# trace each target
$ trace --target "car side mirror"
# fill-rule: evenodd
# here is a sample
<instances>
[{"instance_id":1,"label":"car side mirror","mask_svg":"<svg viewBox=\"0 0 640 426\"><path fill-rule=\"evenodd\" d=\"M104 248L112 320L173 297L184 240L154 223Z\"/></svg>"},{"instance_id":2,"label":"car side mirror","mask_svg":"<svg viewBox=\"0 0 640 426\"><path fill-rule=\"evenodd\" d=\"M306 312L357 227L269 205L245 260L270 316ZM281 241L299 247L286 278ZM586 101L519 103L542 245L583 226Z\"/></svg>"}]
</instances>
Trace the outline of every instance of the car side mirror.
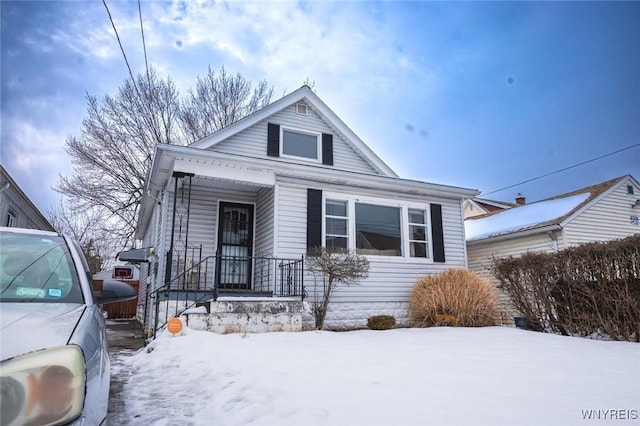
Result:
<instances>
[{"instance_id":1,"label":"car side mirror","mask_svg":"<svg viewBox=\"0 0 640 426\"><path fill-rule=\"evenodd\" d=\"M114 280L104 280L102 284L102 290L94 292L97 304L105 304L130 300L137 298L137 292L135 288L125 283Z\"/></svg>"}]
</instances>

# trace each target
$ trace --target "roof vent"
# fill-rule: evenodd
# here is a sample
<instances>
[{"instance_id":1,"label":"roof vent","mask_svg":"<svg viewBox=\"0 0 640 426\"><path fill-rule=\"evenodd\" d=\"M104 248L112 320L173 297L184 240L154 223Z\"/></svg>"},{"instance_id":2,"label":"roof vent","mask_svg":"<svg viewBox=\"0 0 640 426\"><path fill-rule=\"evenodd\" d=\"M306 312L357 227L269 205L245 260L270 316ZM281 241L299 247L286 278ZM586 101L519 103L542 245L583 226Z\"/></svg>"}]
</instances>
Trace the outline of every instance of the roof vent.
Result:
<instances>
[{"instance_id":1,"label":"roof vent","mask_svg":"<svg viewBox=\"0 0 640 426\"><path fill-rule=\"evenodd\" d=\"M524 205L526 204L526 200L524 196L520 193L518 193L515 199L516 204L519 205Z\"/></svg>"},{"instance_id":2,"label":"roof vent","mask_svg":"<svg viewBox=\"0 0 640 426\"><path fill-rule=\"evenodd\" d=\"M308 115L308 107L306 104L302 103L296 103L296 113L300 115Z\"/></svg>"}]
</instances>

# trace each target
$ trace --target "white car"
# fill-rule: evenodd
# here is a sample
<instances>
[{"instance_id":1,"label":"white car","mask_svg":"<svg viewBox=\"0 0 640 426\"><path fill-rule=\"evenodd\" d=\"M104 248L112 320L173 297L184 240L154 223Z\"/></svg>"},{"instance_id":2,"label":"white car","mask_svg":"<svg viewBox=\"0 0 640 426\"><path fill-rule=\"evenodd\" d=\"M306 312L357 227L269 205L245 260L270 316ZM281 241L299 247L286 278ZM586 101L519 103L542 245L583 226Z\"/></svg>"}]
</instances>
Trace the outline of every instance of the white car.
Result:
<instances>
[{"instance_id":1,"label":"white car","mask_svg":"<svg viewBox=\"0 0 640 426\"><path fill-rule=\"evenodd\" d=\"M62 235L50 232L0 227L0 426L77 424L82 425L98 425L105 422L108 406L110 378L110 367L104 318L100 308L101 304L136 298L135 290L129 285L115 281L104 281L102 292L94 292L88 265L77 243Z\"/></svg>"}]
</instances>

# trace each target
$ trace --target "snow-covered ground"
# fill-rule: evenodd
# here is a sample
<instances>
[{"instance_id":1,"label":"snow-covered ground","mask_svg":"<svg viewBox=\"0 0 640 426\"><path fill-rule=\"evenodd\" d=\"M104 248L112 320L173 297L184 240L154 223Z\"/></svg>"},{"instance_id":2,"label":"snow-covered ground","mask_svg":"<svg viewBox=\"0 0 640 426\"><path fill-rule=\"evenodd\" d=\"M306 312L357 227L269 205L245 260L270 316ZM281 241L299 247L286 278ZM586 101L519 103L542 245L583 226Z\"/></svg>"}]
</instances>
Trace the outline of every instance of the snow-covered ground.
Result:
<instances>
[{"instance_id":1,"label":"snow-covered ground","mask_svg":"<svg viewBox=\"0 0 640 426\"><path fill-rule=\"evenodd\" d=\"M147 348L132 356L126 356L114 363L113 374L130 375L123 391L126 404L120 419L135 425L525 425L586 425L599 415L601 422L615 416L614 424L640 424L640 343L600 341L544 334L503 327L481 328L400 329L388 331L318 332L220 335L187 329L180 336L162 335Z\"/></svg>"}]
</instances>

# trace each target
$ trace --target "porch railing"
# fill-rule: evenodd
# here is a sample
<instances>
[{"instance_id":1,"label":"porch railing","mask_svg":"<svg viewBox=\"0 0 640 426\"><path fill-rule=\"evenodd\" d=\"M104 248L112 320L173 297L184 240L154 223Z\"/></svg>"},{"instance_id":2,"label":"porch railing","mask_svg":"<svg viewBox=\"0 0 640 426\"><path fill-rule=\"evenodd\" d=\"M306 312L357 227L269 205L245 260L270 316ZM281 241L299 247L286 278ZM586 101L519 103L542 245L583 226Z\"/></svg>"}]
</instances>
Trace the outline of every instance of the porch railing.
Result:
<instances>
[{"instance_id":1,"label":"porch railing","mask_svg":"<svg viewBox=\"0 0 640 426\"><path fill-rule=\"evenodd\" d=\"M230 256L217 254L194 260L194 257L178 257L173 260L171 279L163 286L164 290L191 291L211 292L214 298L219 294L230 293L260 293L264 295L279 297L304 297L304 258L295 259L279 258L267 256Z\"/></svg>"},{"instance_id":2,"label":"porch railing","mask_svg":"<svg viewBox=\"0 0 640 426\"><path fill-rule=\"evenodd\" d=\"M175 317L188 309L208 300L217 300L219 296L231 295L235 296L290 297L304 299L305 295L304 282L304 256L297 259L289 259L266 256L227 256L219 254L202 257L202 248L194 248L189 251L190 256L169 257L171 261L169 279L165 284L151 293L151 299L155 300L156 324L154 328L158 329L165 325L169 315L175 311ZM159 306L162 301L167 302L165 308L165 321L158 322ZM169 308L169 301L175 302L175 307Z\"/></svg>"}]
</instances>

